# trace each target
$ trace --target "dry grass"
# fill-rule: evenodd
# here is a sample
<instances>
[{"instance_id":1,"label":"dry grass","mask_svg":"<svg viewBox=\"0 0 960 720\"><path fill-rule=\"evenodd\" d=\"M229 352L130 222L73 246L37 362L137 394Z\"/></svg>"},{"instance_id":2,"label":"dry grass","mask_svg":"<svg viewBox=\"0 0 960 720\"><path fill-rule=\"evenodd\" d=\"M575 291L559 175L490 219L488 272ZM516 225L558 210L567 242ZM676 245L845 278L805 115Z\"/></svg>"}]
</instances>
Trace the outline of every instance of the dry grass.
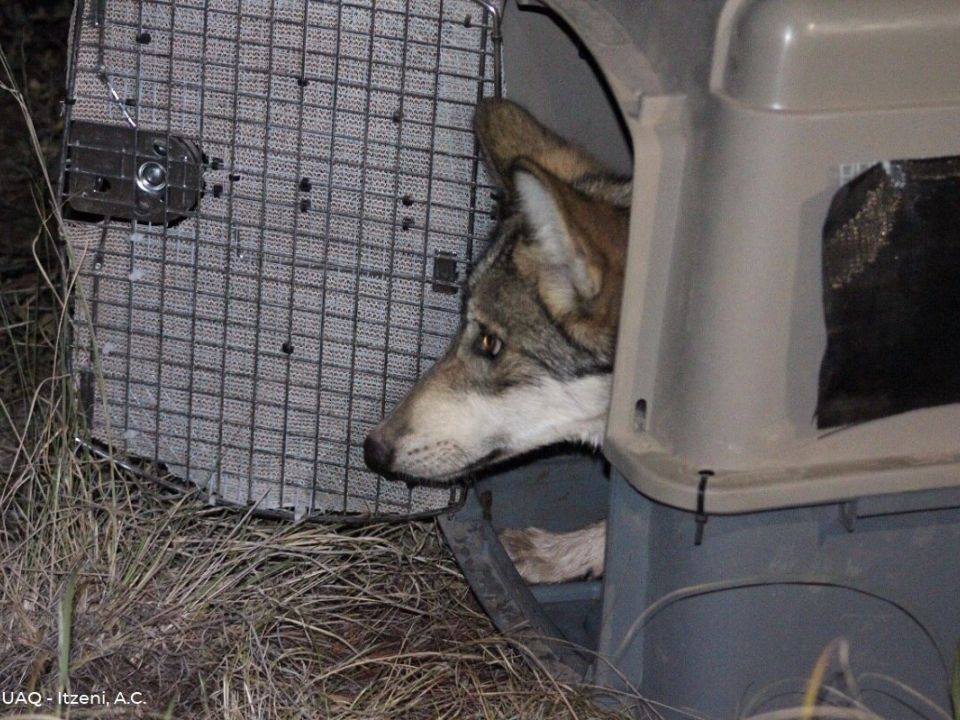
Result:
<instances>
[{"instance_id":1,"label":"dry grass","mask_svg":"<svg viewBox=\"0 0 960 720\"><path fill-rule=\"evenodd\" d=\"M11 480L5 495L2 552L6 571L0 590L0 686L52 693L64 685L78 692L142 692L149 704L134 714L196 718L398 717L597 717L580 692L554 687L546 677L528 671L518 650L493 634L430 524L381 526L349 531L332 527L280 524L206 508L189 497L169 498L104 464L72 452L66 432L47 435Z\"/></svg>"}]
</instances>

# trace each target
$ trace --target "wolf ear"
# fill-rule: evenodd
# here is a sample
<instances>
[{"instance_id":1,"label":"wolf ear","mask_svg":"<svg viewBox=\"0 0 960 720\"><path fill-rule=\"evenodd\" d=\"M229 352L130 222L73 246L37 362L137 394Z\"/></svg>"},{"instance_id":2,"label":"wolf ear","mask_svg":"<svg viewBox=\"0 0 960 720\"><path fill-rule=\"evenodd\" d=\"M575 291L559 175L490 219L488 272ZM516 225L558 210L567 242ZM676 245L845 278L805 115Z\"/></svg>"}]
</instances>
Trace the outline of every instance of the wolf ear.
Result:
<instances>
[{"instance_id":1,"label":"wolf ear","mask_svg":"<svg viewBox=\"0 0 960 720\"><path fill-rule=\"evenodd\" d=\"M603 168L585 152L570 144L542 125L525 109L508 100L487 99L478 104L474 119L475 132L494 173L502 186L509 192L514 191L511 167L521 157L527 157L560 179L568 181L589 173L602 172Z\"/></svg>"},{"instance_id":2,"label":"wolf ear","mask_svg":"<svg viewBox=\"0 0 960 720\"><path fill-rule=\"evenodd\" d=\"M578 227L576 207L579 201L576 192L563 181L530 161L521 159L515 163L510 174L518 202L530 234L528 247L524 249L525 259L536 275L541 296L550 311L558 318L575 310L601 292L602 268L600 260L592 250Z\"/></svg>"}]
</instances>

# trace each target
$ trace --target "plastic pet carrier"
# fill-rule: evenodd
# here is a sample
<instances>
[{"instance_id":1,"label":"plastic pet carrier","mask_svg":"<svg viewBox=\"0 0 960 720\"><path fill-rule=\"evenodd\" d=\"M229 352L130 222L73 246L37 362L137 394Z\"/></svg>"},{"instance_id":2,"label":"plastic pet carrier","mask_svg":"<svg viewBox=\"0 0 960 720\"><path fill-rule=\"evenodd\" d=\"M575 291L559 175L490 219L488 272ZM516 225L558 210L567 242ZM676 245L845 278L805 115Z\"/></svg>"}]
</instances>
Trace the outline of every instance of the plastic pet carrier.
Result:
<instances>
[{"instance_id":1,"label":"plastic pet carrier","mask_svg":"<svg viewBox=\"0 0 960 720\"><path fill-rule=\"evenodd\" d=\"M72 24L62 183L69 254L76 279L71 367L88 426L81 442L140 468L177 477L206 491L211 503L255 506L256 511L295 517L365 519L434 513L462 502L461 488L414 488L378 477L364 467L361 447L366 433L442 352L459 325L462 283L492 227L495 206L471 127L477 100L499 92L499 7L475 0L78 0Z\"/></svg>"},{"instance_id":2,"label":"plastic pet carrier","mask_svg":"<svg viewBox=\"0 0 960 720\"><path fill-rule=\"evenodd\" d=\"M665 717L732 717L799 705L816 658L837 637L849 642L849 665L827 673L820 700L841 705L860 701L887 718L931 717L922 695L947 710L951 668L960 635L960 162L960 9L953 1L739 0L546 0L507 5L503 19L505 87L508 95L618 169L633 169L634 183L626 284L603 458L558 458L491 477L471 488L464 509L441 518L446 535L481 601L503 630L525 638L559 678L641 693L657 701ZM603 579L527 587L496 539L503 528L577 529L601 518L608 523Z\"/></svg>"}]
</instances>

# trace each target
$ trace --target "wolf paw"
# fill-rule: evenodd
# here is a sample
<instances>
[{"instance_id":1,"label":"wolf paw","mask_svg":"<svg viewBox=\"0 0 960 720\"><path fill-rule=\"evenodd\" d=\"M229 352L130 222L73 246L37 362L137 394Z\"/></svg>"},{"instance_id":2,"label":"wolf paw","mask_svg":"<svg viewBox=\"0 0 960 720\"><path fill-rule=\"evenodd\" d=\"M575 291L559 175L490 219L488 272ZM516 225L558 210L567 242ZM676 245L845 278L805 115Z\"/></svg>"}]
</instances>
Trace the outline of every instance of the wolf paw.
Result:
<instances>
[{"instance_id":1,"label":"wolf paw","mask_svg":"<svg viewBox=\"0 0 960 720\"><path fill-rule=\"evenodd\" d=\"M565 582L587 577L600 577L603 573L606 522L598 522L581 529L564 533L553 533L539 528L507 529L500 534L500 541L522 578L532 584Z\"/></svg>"}]
</instances>

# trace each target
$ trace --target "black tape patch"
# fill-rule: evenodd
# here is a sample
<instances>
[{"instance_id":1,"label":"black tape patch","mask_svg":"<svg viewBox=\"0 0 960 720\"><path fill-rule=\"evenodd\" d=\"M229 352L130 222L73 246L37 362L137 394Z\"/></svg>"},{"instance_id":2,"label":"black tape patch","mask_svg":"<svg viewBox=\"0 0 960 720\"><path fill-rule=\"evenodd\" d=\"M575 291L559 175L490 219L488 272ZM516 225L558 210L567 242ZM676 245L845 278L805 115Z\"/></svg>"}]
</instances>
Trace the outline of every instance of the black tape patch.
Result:
<instances>
[{"instance_id":1,"label":"black tape patch","mask_svg":"<svg viewBox=\"0 0 960 720\"><path fill-rule=\"evenodd\" d=\"M875 165L840 189L835 196L823 229L823 295L828 344L820 368L817 414L817 427L826 428L877 419L911 410L960 402L960 156L919 160L903 160Z\"/></svg>"}]
</instances>

